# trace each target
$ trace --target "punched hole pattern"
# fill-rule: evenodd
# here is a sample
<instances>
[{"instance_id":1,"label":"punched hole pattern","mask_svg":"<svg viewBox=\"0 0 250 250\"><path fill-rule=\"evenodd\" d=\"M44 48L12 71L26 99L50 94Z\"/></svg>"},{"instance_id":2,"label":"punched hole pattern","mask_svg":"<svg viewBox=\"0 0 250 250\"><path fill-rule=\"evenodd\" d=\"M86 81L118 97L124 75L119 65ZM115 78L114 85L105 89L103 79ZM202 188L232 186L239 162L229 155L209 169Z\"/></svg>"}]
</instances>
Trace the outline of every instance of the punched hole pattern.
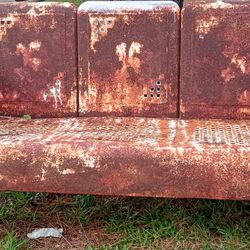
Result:
<instances>
[{"instance_id":1,"label":"punched hole pattern","mask_svg":"<svg viewBox=\"0 0 250 250\"><path fill-rule=\"evenodd\" d=\"M9 27L12 23L12 21L10 20L8 20L4 18L5 19L0 19L0 32L5 32L8 27L9 29Z\"/></svg>"},{"instance_id":2,"label":"punched hole pattern","mask_svg":"<svg viewBox=\"0 0 250 250\"><path fill-rule=\"evenodd\" d=\"M161 97L161 81L159 80L157 80L155 84L155 86L151 86L149 89L150 94L146 93L143 94L144 98L148 98L148 97L152 98L156 97L157 99Z\"/></svg>"},{"instance_id":3,"label":"punched hole pattern","mask_svg":"<svg viewBox=\"0 0 250 250\"><path fill-rule=\"evenodd\" d=\"M212 124L211 124L201 127L197 127L194 132L193 139L194 141L198 143L213 144L224 144L231 145L250 146L250 133L249 129L247 125L242 125L236 124L232 125L228 124L222 125Z\"/></svg>"}]
</instances>

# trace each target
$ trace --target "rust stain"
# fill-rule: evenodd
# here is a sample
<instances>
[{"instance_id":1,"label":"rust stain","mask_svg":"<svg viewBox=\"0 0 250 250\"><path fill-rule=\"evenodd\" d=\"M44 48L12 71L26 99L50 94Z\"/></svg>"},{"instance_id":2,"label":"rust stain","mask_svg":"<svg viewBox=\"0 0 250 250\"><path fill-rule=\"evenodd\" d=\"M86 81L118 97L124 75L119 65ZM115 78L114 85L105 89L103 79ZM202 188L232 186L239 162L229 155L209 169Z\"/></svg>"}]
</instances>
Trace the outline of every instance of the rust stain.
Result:
<instances>
[{"instance_id":1,"label":"rust stain","mask_svg":"<svg viewBox=\"0 0 250 250\"><path fill-rule=\"evenodd\" d=\"M250 119L250 99L247 94L250 90L250 66L249 62L250 58L249 15L250 5L250 1L232 1L228 2L209 0L202 2L192 0L184 2L183 17L182 33L181 66L181 95L180 97L182 101L180 110L182 118L203 118Z\"/></svg>"},{"instance_id":2,"label":"rust stain","mask_svg":"<svg viewBox=\"0 0 250 250\"><path fill-rule=\"evenodd\" d=\"M78 16L79 52L79 99L80 103L79 112L81 116L96 116L115 115L120 116L177 117L178 93L178 77L179 7L174 2L150 3L143 3L128 2L124 5L118 2L100 4L102 3L89 2L84 4L80 7Z\"/></svg>"},{"instance_id":3,"label":"rust stain","mask_svg":"<svg viewBox=\"0 0 250 250\"><path fill-rule=\"evenodd\" d=\"M250 121L192 120L137 118L98 118L49 119L26 120L22 119L0 119L0 190L38 191L72 193L84 193L114 195L203 198L224 199L250 199Z\"/></svg>"},{"instance_id":4,"label":"rust stain","mask_svg":"<svg viewBox=\"0 0 250 250\"><path fill-rule=\"evenodd\" d=\"M4 115L21 116L25 114L29 114L33 117L53 117L76 116L77 112L77 72L76 49L76 9L72 4L56 3L4 3L0 5L0 59L1 63L0 74L0 115Z\"/></svg>"}]
</instances>

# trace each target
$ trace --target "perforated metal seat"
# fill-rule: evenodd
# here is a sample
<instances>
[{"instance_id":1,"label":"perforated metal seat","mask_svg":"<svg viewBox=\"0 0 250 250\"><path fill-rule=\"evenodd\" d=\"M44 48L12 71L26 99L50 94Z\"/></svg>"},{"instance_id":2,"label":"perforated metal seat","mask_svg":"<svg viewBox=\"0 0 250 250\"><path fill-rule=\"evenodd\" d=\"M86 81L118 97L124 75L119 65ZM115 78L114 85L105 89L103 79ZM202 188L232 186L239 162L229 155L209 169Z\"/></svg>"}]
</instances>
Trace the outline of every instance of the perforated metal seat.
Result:
<instances>
[{"instance_id":1,"label":"perforated metal seat","mask_svg":"<svg viewBox=\"0 0 250 250\"><path fill-rule=\"evenodd\" d=\"M68 119L59 119L30 120L18 119L0 119L0 190L39 191L69 193L141 196L210 198L223 199L250 199L250 121L207 121L166 119L122 118L78 118Z\"/></svg>"}]
</instances>

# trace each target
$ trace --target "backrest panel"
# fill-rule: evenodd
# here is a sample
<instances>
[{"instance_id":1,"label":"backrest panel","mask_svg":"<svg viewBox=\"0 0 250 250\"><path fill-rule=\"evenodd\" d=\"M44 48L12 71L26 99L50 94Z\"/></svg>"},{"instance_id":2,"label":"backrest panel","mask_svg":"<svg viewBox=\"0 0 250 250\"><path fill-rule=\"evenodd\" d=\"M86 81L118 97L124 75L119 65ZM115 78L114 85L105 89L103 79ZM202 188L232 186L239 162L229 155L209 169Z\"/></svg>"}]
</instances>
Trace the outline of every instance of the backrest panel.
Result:
<instances>
[{"instance_id":1,"label":"backrest panel","mask_svg":"<svg viewBox=\"0 0 250 250\"><path fill-rule=\"evenodd\" d=\"M77 112L77 90L76 29L76 8L70 4L66 3L61 4L55 3L7 3L5 4L0 4L0 60L1 64L0 71L0 115L4 115L21 116L25 114L29 114L33 117L47 117L76 116Z\"/></svg>"},{"instance_id":2,"label":"backrest panel","mask_svg":"<svg viewBox=\"0 0 250 250\"><path fill-rule=\"evenodd\" d=\"M178 93L178 58L179 28L179 8L177 4L169 1L163 2L131 2L127 1L125 2L86 2L80 6L78 15L79 77L79 106L80 115L91 116L115 115L122 116L177 117Z\"/></svg>"},{"instance_id":3,"label":"backrest panel","mask_svg":"<svg viewBox=\"0 0 250 250\"><path fill-rule=\"evenodd\" d=\"M237 119L250 118L250 37L249 33L250 23L250 0L237 0L218 1L212 0L201 1L197 0L188 0L184 2L182 26L181 53L181 67L180 97L181 101L180 108L182 118L230 118Z\"/></svg>"}]
</instances>

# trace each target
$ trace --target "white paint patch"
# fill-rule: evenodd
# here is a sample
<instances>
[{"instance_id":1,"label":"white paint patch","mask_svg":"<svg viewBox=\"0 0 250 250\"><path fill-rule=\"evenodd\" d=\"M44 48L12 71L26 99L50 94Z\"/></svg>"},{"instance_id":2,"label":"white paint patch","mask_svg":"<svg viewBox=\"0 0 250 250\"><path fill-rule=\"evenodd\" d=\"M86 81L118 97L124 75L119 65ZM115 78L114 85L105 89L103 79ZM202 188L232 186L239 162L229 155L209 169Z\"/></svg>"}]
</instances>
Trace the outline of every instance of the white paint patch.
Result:
<instances>
[{"instance_id":1,"label":"white paint patch","mask_svg":"<svg viewBox=\"0 0 250 250\"><path fill-rule=\"evenodd\" d=\"M35 17L39 15L39 13L38 13L36 8L34 7L33 7L27 12L27 16L28 15L31 17ZM45 13L45 8L44 11Z\"/></svg>"},{"instance_id":2,"label":"white paint patch","mask_svg":"<svg viewBox=\"0 0 250 250\"><path fill-rule=\"evenodd\" d=\"M177 152L182 155L185 153L185 148L181 147L177 147Z\"/></svg>"},{"instance_id":3,"label":"white paint patch","mask_svg":"<svg viewBox=\"0 0 250 250\"><path fill-rule=\"evenodd\" d=\"M235 75L233 71L229 68L222 70L221 75L221 76L224 80L226 84L227 83L231 81L231 80L235 78Z\"/></svg>"},{"instance_id":4,"label":"white paint patch","mask_svg":"<svg viewBox=\"0 0 250 250\"><path fill-rule=\"evenodd\" d=\"M86 167L91 168L95 168L96 159L95 158L90 156L87 154L84 155L83 156L82 154L81 159L83 159L86 165Z\"/></svg>"},{"instance_id":5,"label":"white paint patch","mask_svg":"<svg viewBox=\"0 0 250 250\"><path fill-rule=\"evenodd\" d=\"M246 90L245 89L238 99L240 103L244 105L248 105L249 107L250 101L250 91Z\"/></svg>"},{"instance_id":6,"label":"white paint patch","mask_svg":"<svg viewBox=\"0 0 250 250\"><path fill-rule=\"evenodd\" d=\"M47 172L43 169L42 168L42 172L41 181L45 181L45 176Z\"/></svg>"},{"instance_id":7,"label":"white paint patch","mask_svg":"<svg viewBox=\"0 0 250 250\"><path fill-rule=\"evenodd\" d=\"M202 152L203 150L203 149L202 145L194 140L193 141L192 139L191 144L197 151Z\"/></svg>"},{"instance_id":8,"label":"white paint patch","mask_svg":"<svg viewBox=\"0 0 250 250\"><path fill-rule=\"evenodd\" d=\"M41 59L33 57L30 61L30 63L32 67L32 68L34 71L38 71L42 63Z\"/></svg>"},{"instance_id":9,"label":"white paint patch","mask_svg":"<svg viewBox=\"0 0 250 250\"><path fill-rule=\"evenodd\" d=\"M32 42L29 44L29 50L32 51L39 51L41 47L42 42L40 40L36 40Z\"/></svg>"},{"instance_id":10,"label":"white paint patch","mask_svg":"<svg viewBox=\"0 0 250 250\"><path fill-rule=\"evenodd\" d=\"M122 42L122 43L116 46L116 54L119 60L120 61L124 61L125 63L126 55L126 45L127 47L126 43Z\"/></svg>"},{"instance_id":11,"label":"white paint patch","mask_svg":"<svg viewBox=\"0 0 250 250\"><path fill-rule=\"evenodd\" d=\"M41 95L43 95L43 99L44 101L48 101L49 97L49 96L53 97L56 109L58 107L58 103L62 106L63 104L61 96L61 82L60 80L56 80L55 84L49 88L49 93L45 92Z\"/></svg>"},{"instance_id":12,"label":"white paint patch","mask_svg":"<svg viewBox=\"0 0 250 250\"><path fill-rule=\"evenodd\" d=\"M95 15L93 16L89 15L89 21L91 25L91 31L90 46L93 51L96 52L96 50L94 47L95 43L99 42L100 41L106 36L107 36L109 30L113 28L115 23L116 17L109 17L111 16L105 17L98 17Z\"/></svg>"},{"instance_id":13,"label":"white paint patch","mask_svg":"<svg viewBox=\"0 0 250 250\"><path fill-rule=\"evenodd\" d=\"M31 42L28 47L27 47L21 43L17 44L16 47L16 54L18 55L22 55L23 59L23 62L24 66L30 66L34 71L38 71L42 63L41 59L36 57L32 57L32 53L36 51L39 51L41 46L41 42L37 40L32 42Z\"/></svg>"},{"instance_id":14,"label":"white paint patch","mask_svg":"<svg viewBox=\"0 0 250 250\"><path fill-rule=\"evenodd\" d=\"M232 4L228 3L226 3L222 0L217 0L217 1L212 3L201 5L205 7L202 8L212 8L216 9L221 8L232 8L233 6Z\"/></svg>"},{"instance_id":15,"label":"white paint patch","mask_svg":"<svg viewBox=\"0 0 250 250\"><path fill-rule=\"evenodd\" d=\"M197 19L196 22L196 32L201 36L200 38L204 39L204 35L208 34L212 28L215 28L219 23L218 19L215 17L210 17L209 20L201 20Z\"/></svg>"},{"instance_id":16,"label":"white paint patch","mask_svg":"<svg viewBox=\"0 0 250 250\"><path fill-rule=\"evenodd\" d=\"M71 174L75 174L75 170L73 169L65 169L67 170L63 170L62 173L64 175Z\"/></svg>"},{"instance_id":17,"label":"white paint patch","mask_svg":"<svg viewBox=\"0 0 250 250\"><path fill-rule=\"evenodd\" d=\"M48 95L47 93L43 93L43 97L44 101L47 101Z\"/></svg>"},{"instance_id":18,"label":"white paint patch","mask_svg":"<svg viewBox=\"0 0 250 250\"><path fill-rule=\"evenodd\" d=\"M175 120L171 120L168 122L169 126L168 124L169 129L175 129L177 126L177 121Z\"/></svg>"},{"instance_id":19,"label":"white paint patch","mask_svg":"<svg viewBox=\"0 0 250 250\"><path fill-rule=\"evenodd\" d=\"M3 37L7 35L7 31L13 27L16 21L17 21L21 18L17 16L16 15L15 17L13 13L8 14L6 17L0 17L0 22L2 22L5 24L1 25L0 26L0 41L1 41ZM0 2L1 4L1 0Z\"/></svg>"},{"instance_id":20,"label":"white paint patch","mask_svg":"<svg viewBox=\"0 0 250 250\"><path fill-rule=\"evenodd\" d=\"M63 5L63 6L67 8L72 7L72 4L68 2L65 2L61 4Z\"/></svg>"},{"instance_id":21,"label":"white paint patch","mask_svg":"<svg viewBox=\"0 0 250 250\"><path fill-rule=\"evenodd\" d=\"M135 57L133 56L136 54L140 54L141 50L141 48L144 46L138 42L135 42L133 41L130 47L129 52L129 58Z\"/></svg>"},{"instance_id":22,"label":"white paint patch","mask_svg":"<svg viewBox=\"0 0 250 250\"><path fill-rule=\"evenodd\" d=\"M131 67L138 73L140 69L141 63L140 58L136 55L139 55L141 52L141 48L143 48L143 44L141 44L138 42L133 41L130 46L128 52L128 56L127 53L127 44L123 42L117 45L116 48L116 54L119 60L119 61L123 62L123 65L121 70L118 72L121 73L120 71L126 71L126 68Z\"/></svg>"},{"instance_id":23,"label":"white paint patch","mask_svg":"<svg viewBox=\"0 0 250 250\"><path fill-rule=\"evenodd\" d=\"M240 69L243 74L247 73L246 72L246 65L247 59L245 57L241 57L237 54L235 54L232 59L231 62L232 64L236 64L239 69Z\"/></svg>"},{"instance_id":24,"label":"white paint patch","mask_svg":"<svg viewBox=\"0 0 250 250\"><path fill-rule=\"evenodd\" d=\"M178 127L179 127L183 128L188 127L188 123L184 120L178 120Z\"/></svg>"},{"instance_id":25,"label":"white paint patch","mask_svg":"<svg viewBox=\"0 0 250 250\"><path fill-rule=\"evenodd\" d=\"M101 12L110 13L124 12L139 11L157 11L157 10L161 11L161 9L168 8L172 8L179 9L179 8L178 4L172 1L111 1L113 2L107 1L98 1L90 2L92 1L86 2L80 5L79 10L79 11L88 12L92 12L103 13Z\"/></svg>"}]
</instances>

